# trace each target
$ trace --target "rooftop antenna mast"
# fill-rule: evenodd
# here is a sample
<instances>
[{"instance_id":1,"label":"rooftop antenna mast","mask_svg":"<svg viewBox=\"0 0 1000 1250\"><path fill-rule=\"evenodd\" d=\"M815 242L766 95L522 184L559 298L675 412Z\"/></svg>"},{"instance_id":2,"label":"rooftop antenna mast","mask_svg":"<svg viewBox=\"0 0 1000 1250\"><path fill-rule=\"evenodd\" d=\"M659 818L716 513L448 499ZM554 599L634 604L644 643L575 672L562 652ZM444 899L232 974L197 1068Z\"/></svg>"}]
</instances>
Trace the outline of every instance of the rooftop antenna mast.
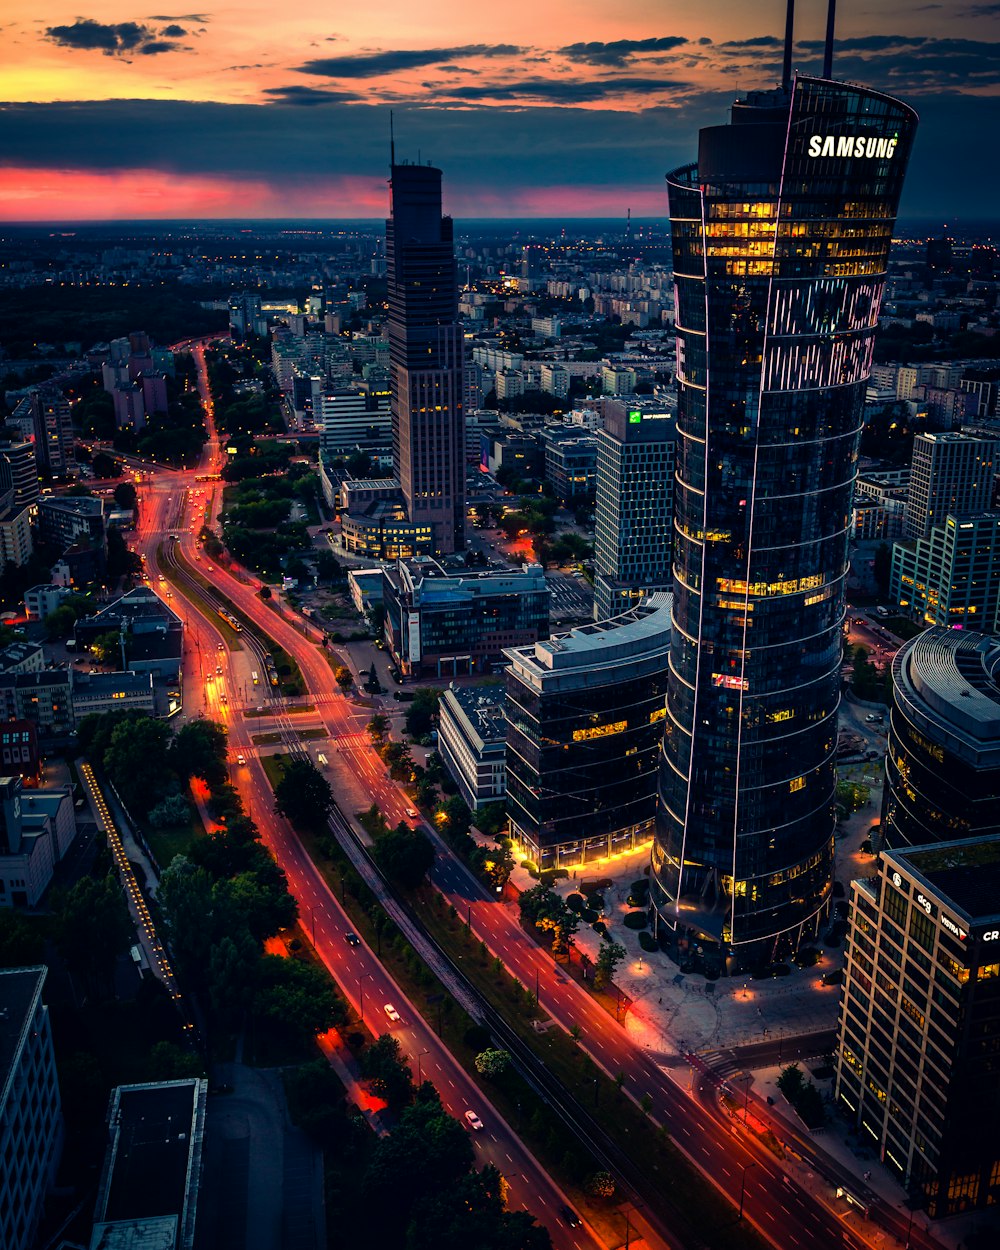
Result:
<instances>
[{"instance_id":1,"label":"rooftop antenna mast","mask_svg":"<svg viewBox=\"0 0 1000 1250\"><path fill-rule=\"evenodd\" d=\"M390 110L390 161L391 167L395 166L394 124L394 115L392 110Z\"/></svg>"},{"instance_id":2,"label":"rooftop antenna mast","mask_svg":"<svg viewBox=\"0 0 1000 1250\"><path fill-rule=\"evenodd\" d=\"M836 12L836 0L828 0L828 8L822 77L828 80L832 78L832 70L834 35Z\"/></svg>"},{"instance_id":3,"label":"rooftop antenna mast","mask_svg":"<svg viewBox=\"0 0 1000 1250\"><path fill-rule=\"evenodd\" d=\"M782 80L782 88L787 91L791 85L792 71L791 67L793 43L794 13L794 0L787 0L783 63Z\"/></svg>"}]
</instances>

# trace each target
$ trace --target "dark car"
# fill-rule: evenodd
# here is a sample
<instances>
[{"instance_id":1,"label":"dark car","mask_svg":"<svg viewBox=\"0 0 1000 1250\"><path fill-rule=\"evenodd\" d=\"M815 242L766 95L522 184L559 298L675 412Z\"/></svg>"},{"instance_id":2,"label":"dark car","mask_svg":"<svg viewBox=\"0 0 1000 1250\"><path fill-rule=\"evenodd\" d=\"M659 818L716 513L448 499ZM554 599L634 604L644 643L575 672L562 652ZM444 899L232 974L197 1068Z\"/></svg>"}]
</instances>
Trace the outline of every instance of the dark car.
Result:
<instances>
[{"instance_id":1,"label":"dark car","mask_svg":"<svg viewBox=\"0 0 1000 1250\"><path fill-rule=\"evenodd\" d=\"M360 938L353 932L349 931L344 934L345 940L350 946L355 947L360 946Z\"/></svg>"},{"instance_id":2,"label":"dark car","mask_svg":"<svg viewBox=\"0 0 1000 1250\"><path fill-rule=\"evenodd\" d=\"M562 1206L559 1213L570 1227L575 1228L581 1226L581 1219L569 1206Z\"/></svg>"}]
</instances>

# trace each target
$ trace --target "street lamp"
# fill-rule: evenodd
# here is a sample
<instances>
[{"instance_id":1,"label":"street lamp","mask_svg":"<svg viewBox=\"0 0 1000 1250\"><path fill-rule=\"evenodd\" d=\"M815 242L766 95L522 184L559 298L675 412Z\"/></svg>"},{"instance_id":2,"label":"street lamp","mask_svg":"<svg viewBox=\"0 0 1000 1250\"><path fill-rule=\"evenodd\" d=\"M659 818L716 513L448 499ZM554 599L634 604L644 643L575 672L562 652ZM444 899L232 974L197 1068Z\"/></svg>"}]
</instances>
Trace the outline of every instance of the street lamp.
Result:
<instances>
[{"instance_id":1,"label":"street lamp","mask_svg":"<svg viewBox=\"0 0 1000 1250\"><path fill-rule=\"evenodd\" d=\"M741 1186L739 1206L738 1221L742 1221L743 1215L744 1203L746 1184L746 1176L748 1169L758 1165L756 1161L750 1160L742 1168Z\"/></svg>"},{"instance_id":2,"label":"street lamp","mask_svg":"<svg viewBox=\"0 0 1000 1250\"><path fill-rule=\"evenodd\" d=\"M418 1053L416 1057L418 1073L417 1083L418 1087L422 1084L422 1070L421 1063L422 1057L430 1053L428 1049L424 1049Z\"/></svg>"},{"instance_id":3,"label":"street lamp","mask_svg":"<svg viewBox=\"0 0 1000 1250\"><path fill-rule=\"evenodd\" d=\"M358 977L359 991L359 1010L360 1022L364 1024L364 1008L363 985L364 981L368 979L373 978L374 974L369 972Z\"/></svg>"}]
</instances>

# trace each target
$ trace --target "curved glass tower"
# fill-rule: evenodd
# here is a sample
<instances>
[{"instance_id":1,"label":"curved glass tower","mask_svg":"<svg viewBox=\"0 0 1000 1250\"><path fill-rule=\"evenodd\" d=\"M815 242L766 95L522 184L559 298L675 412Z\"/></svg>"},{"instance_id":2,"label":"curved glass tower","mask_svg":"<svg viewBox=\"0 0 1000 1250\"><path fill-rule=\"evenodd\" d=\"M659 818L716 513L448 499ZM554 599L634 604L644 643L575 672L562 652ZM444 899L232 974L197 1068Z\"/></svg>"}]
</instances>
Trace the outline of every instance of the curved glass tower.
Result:
<instances>
[{"instance_id":1,"label":"curved glass tower","mask_svg":"<svg viewBox=\"0 0 1000 1250\"><path fill-rule=\"evenodd\" d=\"M744 965L775 957L813 932L828 906L832 880L836 746L849 515L865 393L898 200L916 123L914 111L890 97L855 86L799 76L786 88L753 94L733 107L731 123L701 130L697 163L667 175L674 256L679 403L672 644L655 847L653 902L680 958L703 955Z\"/></svg>"}]
</instances>

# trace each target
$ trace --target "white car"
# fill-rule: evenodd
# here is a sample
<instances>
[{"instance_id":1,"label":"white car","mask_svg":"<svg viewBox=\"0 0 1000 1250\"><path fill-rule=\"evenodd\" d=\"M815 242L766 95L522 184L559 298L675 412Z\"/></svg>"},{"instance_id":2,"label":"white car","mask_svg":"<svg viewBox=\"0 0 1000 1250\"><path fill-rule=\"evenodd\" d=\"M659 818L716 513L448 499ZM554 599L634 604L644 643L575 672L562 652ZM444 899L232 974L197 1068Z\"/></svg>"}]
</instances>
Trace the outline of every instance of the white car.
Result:
<instances>
[{"instance_id":1,"label":"white car","mask_svg":"<svg viewBox=\"0 0 1000 1250\"><path fill-rule=\"evenodd\" d=\"M240 765L245 765L246 761L244 754L240 753L237 757L237 763Z\"/></svg>"},{"instance_id":2,"label":"white car","mask_svg":"<svg viewBox=\"0 0 1000 1250\"><path fill-rule=\"evenodd\" d=\"M411 807L406 809L406 816L412 819L416 819L418 817L418 813L416 809Z\"/></svg>"},{"instance_id":3,"label":"white car","mask_svg":"<svg viewBox=\"0 0 1000 1250\"><path fill-rule=\"evenodd\" d=\"M395 1022L399 1022L401 1018L400 1015L393 1005L389 1004L385 1004L384 1010L390 1021Z\"/></svg>"},{"instance_id":4,"label":"white car","mask_svg":"<svg viewBox=\"0 0 1000 1250\"><path fill-rule=\"evenodd\" d=\"M484 1127L483 1123L476 1113L470 1109L465 1112L465 1119L470 1127L475 1131L481 1131Z\"/></svg>"}]
</instances>

